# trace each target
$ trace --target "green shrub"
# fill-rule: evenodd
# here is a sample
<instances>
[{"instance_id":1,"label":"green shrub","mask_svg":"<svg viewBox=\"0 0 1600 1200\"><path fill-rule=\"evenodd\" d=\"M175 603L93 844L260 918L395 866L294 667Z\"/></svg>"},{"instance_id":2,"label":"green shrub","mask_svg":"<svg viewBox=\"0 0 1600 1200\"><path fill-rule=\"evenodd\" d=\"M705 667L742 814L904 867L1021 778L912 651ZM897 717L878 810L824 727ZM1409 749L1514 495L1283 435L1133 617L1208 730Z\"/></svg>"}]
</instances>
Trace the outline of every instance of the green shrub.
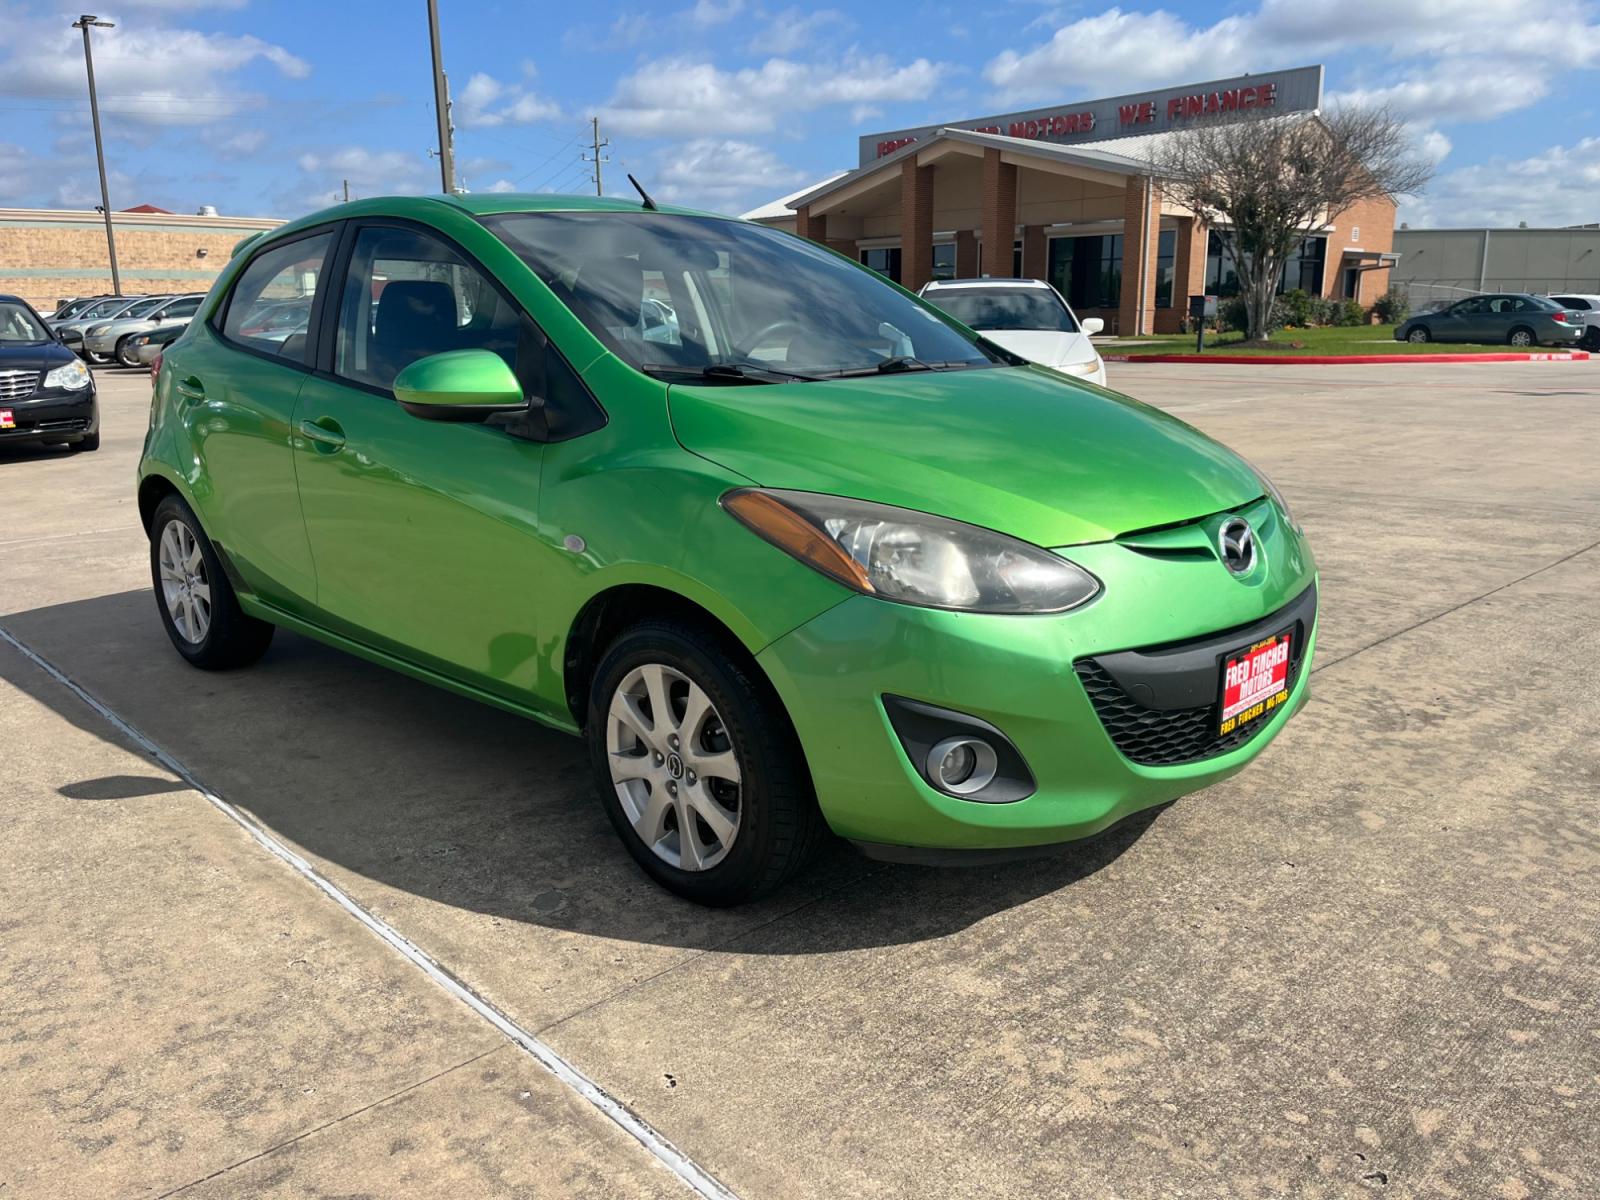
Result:
<instances>
[{"instance_id":1,"label":"green shrub","mask_svg":"<svg viewBox=\"0 0 1600 1200\"><path fill-rule=\"evenodd\" d=\"M1311 298L1310 309L1310 319L1312 324L1320 326L1328 326L1336 323L1339 306L1339 302L1317 296Z\"/></svg>"},{"instance_id":2,"label":"green shrub","mask_svg":"<svg viewBox=\"0 0 1600 1200\"><path fill-rule=\"evenodd\" d=\"M1304 289L1296 288L1284 294L1278 301L1283 310L1286 325L1297 327L1307 327L1313 323L1313 299Z\"/></svg>"},{"instance_id":3,"label":"green shrub","mask_svg":"<svg viewBox=\"0 0 1600 1200\"><path fill-rule=\"evenodd\" d=\"M1360 326L1368 323L1368 317L1366 309L1357 300L1348 299L1339 303L1336 320L1336 324L1340 326Z\"/></svg>"},{"instance_id":4,"label":"green shrub","mask_svg":"<svg viewBox=\"0 0 1600 1200\"><path fill-rule=\"evenodd\" d=\"M1248 334L1248 318L1246 302L1242 296L1233 296L1222 299L1218 306L1217 329L1222 332L1235 331ZM1287 310L1282 296L1275 298L1269 319L1269 333L1282 329L1287 322Z\"/></svg>"},{"instance_id":5,"label":"green shrub","mask_svg":"<svg viewBox=\"0 0 1600 1200\"><path fill-rule=\"evenodd\" d=\"M1409 297L1400 287L1391 284L1384 294L1378 298L1373 307L1373 311L1376 315L1380 323L1397 325L1405 321L1410 316Z\"/></svg>"}]
</instances>

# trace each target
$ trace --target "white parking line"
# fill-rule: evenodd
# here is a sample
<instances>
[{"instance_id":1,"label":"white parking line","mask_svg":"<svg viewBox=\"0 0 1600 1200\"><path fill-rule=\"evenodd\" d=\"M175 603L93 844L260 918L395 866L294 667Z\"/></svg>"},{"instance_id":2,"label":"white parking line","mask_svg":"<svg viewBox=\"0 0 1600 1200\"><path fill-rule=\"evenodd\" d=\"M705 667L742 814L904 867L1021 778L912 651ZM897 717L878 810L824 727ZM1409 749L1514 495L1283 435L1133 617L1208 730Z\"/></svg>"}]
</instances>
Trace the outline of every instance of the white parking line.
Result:
<instances>
[{"instance_id":1,"label":"white parking line","mask_svg":"<svg viewBox=\"0 0 1600 1200\"><path fill-rule=\"evenodd\" d=\"M185 766L37 652L0 625L0 638L53 678L247 832L251 838L314 885L439 985L535 1058L560 1081L632 1137L700 1196L712 1200L739 1200L735 1194L645 1121L543 1042L524 1029L467 986L388 923L367 911L310 863L237 808L204 786Z\"/></svg>"}]
</instances>

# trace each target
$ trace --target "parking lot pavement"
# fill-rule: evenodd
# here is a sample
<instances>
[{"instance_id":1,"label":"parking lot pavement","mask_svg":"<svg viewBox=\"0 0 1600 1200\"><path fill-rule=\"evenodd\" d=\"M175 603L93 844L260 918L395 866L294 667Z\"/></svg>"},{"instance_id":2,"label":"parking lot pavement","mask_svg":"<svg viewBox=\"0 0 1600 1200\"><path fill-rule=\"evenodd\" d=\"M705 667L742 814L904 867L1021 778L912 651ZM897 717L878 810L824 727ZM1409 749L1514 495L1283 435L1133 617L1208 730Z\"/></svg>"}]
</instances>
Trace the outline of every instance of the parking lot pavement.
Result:
<instances>
[{"instance_id":1,"label":"parking lot pavement","mask_svg":"<svg viewBox=\"0 0 1600 1200\"><path fill-rule=\"evenodd\" d=\"M1594 620L1600 561L1600 368L1517 366L1327 368L1113 367L1112 383L1223 438L1275 477L1307 527L1322 566L1323 621L1312 703L1251 769L1085 850L1018 865L960 872L877 866L836 848L806 884L745 910L708 913L668 897L634 871L590 794L577 742L282 633L258 668L204 676L181 665L156 622L130 486L149 391L138 377L103 374L106 445L95 455L0 453L0 625L109 706L499 1009L615 1094L740 1196L1568 1196L1600 1194L1600 814L1600 642ZM6 1195L146 1194L141 1168L172 1162L186 1181L332 1118L345 1120L196 1189L199 1195L317 1194L275 1170L274 1158L339 1193L395 1194L390 1179L433 1194L515 1195L518 1178L559 1179L537 1149L608 1195L675 1183L643 1151L483 1025L189 790L89 802L72 796L87 779L161 773L127 756L109 727L36 666L5 657L7 787L1 871L9 892L3 1005L56 1037L48 1051L12 1041L6 1053L49 1059L62 1083L6 1089L0 1117L30 1131L26 1161L0 1149ZM169 1025L198 1007L205 1026L249 1029L237 1052L154 1060ZM324 1050L322 1109L280 1087L306 1038ZM330 986L296 989L283 929L311 929ZM195 1115L177 1159L153 1136L152 1095ZM123 1130L103 1149L59 1097L69 1082ZM204 967L220 962L260 982L206 1001ZM428 1032L385 1049L397 1010ZM548 1104L508 1108L505 1078ZM454 1070L374 1109L382 1095L453 1065ZM109 1008L119 1037L83 1028Z\"/></svg>"}]
</instances>

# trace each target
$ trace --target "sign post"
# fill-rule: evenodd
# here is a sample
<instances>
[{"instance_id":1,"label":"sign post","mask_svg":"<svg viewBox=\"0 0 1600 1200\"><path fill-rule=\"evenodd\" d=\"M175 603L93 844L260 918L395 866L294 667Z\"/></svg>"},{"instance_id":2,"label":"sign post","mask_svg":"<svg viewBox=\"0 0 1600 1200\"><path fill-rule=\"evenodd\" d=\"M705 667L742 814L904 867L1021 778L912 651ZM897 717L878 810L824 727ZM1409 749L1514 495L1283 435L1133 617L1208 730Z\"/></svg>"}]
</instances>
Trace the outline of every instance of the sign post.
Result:
<instances>
[{"instance_id":1,"label":"sign post","mask_svg":"<svg viewBox=\"0 0 1600 1200\"><path fill-rule=\"evenodd\" d=\"M1189 316L1195 325L1197 337L1196 354L1203 353L1205 321L1214 318L1217 314L1217 297L1213 295L1197 295L1189 296Z\"/></svg>"}]
</instances>

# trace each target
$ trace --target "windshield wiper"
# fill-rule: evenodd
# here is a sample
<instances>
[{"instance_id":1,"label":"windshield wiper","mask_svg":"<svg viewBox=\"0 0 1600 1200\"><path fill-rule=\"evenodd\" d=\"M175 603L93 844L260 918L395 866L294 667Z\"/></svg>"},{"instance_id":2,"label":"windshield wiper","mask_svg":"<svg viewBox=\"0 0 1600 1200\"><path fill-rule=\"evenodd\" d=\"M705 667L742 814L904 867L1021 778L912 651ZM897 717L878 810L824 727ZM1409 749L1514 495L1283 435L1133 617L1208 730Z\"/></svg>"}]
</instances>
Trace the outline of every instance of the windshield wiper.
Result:
<instances>
[{"instance_id":1,"label":"windshield wiper","mask_svg":"<svg viewBox=\"0 0 1600 1200\"><path fill-rule=\"evenodd\" d=\"M816 381L818 376L779 369L751 363L718 363L702 367L692 367L673 364L645 364L642 369L653 374L670 375L711 382L735 382L773 384L794 381Z\"/></svg>"},{"instance_id":2,"label":"windshield wiper","mask_svg":"<svg viewBox=\"0 0 1600 1200\"><path fill-rule=\"evenodd\" d=\"M883 359L869 367L844 369L835 373L835 377L844 378L918 371L938 371L964 368L981 365L988 365L959 360L947 360L929 361L906 355L895 355Z\"/></svg>"}]
</instances>

